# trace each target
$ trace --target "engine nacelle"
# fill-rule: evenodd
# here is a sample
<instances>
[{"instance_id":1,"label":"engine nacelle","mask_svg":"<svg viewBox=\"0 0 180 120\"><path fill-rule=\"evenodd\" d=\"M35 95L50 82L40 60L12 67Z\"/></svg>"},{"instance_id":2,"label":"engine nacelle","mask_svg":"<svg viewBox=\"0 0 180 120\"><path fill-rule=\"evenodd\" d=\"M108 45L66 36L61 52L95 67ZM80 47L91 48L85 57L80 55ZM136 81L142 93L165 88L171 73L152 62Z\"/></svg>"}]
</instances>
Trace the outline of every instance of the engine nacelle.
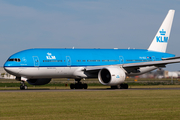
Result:
<instances>
[{"instance_id":1,"label":"engine nacelle","mask_svg":"<svg viewBox=\"0 0 180 120\"><path fill-rule=\"evenodd\" d=\"M51 80L51 78L47 79L28 79L27 82L32 85L43 85L48 84Z\"/></svg>"},{"instance_id":2,"label":"engine nacelle","mask_svg":"<svg viewBox=\"0 0 180 120\"><path fill-rule=\"evenodd\" d=\"M123 69L116 67L106 67L108 68L104 68L99 71L98 76L99 82L104 85L115 86L120 84L124 82L126 77L126 75L124 71L123 70Z\"/></svg>"}]
</instances>

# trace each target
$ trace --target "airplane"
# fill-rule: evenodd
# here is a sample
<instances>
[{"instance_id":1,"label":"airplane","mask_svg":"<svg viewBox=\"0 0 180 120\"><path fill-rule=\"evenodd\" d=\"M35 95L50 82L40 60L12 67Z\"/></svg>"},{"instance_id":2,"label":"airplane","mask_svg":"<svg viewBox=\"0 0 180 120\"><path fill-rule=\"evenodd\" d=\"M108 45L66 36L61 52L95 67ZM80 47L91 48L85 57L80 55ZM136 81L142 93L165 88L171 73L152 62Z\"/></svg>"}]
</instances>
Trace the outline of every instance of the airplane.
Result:
<instances>
[{"instance_id":1,"label":"airplane","mask_svg":"<svg viewBox=\"0 0 180 120\"><path fill-rule=\"evenodd\" d=\"M172 24L174 16L175 10L169 10L168 13L158 31L148 49L94 49L58 49L50 49L42 48L30 49L24 50L14 54L8 58L4 65L4 69L9 73L17 77L15 79L21 81L20 89L23 90L28 88L25 84L25 81L32 85L41 85L48 84L52 78L69 78L75 80L75 84L70 84L70 89L87 89L89 85L81 83L81 79L92 78L98 78L99 82L104 85L111 86L112 89L128 89L128 84L124 83L127 76L135 76L140 75L145 73L159 68L166 67L167 64L178 63L180 62L180 57L175 57L175 54L166 53L166 50L169 39Z\"/></svg>"}]
</instances>

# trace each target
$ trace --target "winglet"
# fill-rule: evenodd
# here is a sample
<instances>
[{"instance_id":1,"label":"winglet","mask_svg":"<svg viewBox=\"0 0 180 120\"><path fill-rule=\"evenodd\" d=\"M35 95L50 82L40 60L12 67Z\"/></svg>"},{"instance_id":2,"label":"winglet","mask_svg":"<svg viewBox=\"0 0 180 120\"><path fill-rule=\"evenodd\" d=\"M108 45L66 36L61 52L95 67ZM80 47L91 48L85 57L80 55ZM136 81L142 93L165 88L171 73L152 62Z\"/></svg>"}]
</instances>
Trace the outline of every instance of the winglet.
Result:
<instances>
[{"instance_id":1,"label":"winglet","mask_svg":"<svg viewBox=\"0 0 180 120\"><path fill-rule=\"evenodd\" d=\"M172 24L174 16L175 10L169 10L168 14L167 15L159 29L151 44L148 49L149 50L160 52L166 52L166 50L170 34Z\"/></svg>"}]
</instances>

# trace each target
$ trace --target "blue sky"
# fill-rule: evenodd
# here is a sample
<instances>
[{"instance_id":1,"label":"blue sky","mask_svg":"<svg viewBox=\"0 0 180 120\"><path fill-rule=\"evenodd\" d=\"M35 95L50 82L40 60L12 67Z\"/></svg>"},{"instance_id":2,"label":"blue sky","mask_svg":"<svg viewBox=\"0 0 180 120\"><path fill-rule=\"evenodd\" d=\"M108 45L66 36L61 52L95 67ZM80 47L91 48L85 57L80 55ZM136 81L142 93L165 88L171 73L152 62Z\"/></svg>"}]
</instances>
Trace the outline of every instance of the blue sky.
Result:
<instances>
[{"instance_id":1,"label":"blue sky","mask_svg":"<svg viewBox=\"0 0 180 120\"><path fill-rule=\"evenodd\" d=\"M35 48L69 48L73 47L78 48L126 48L131 47L129 48L147 49L165 17L169 9L174 9L176 10L171 33L170 40L167 50L168 53L173 53L180 57L180 47L179 49L180 41L179 37L180 31L180 0L131 0L60 0L0 0L0 53L1 58L0 61L0 66L2 66L9 56L24 49ZM173 71L180 70L180 63L173 65L168 65L167 69Z\"/></svg>"}]
</instances>

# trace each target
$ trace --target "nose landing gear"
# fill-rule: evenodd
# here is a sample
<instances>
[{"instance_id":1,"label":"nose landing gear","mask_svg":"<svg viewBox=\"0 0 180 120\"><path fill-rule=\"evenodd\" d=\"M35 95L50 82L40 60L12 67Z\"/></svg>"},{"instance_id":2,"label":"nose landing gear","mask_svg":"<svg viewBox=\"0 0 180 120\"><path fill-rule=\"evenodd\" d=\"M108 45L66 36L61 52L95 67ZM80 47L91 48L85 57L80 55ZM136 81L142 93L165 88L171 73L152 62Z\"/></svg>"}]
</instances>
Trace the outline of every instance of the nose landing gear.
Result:
<instances>
[{"instance_id":1,"label":"nose landing gear","mask_svg":"<svg viewBox=\"0 0 180 120\"><path fill-rule=\"evenodd\" d=\"M22 77L16 77L17 82L18 81L22 81L20 82L21 86L20 84L20 90L23 90L28 89L27 85L25 85L25 81L22 80Z\"/></svg>"},{"instance_id":2,"label":"nose landing gear","mask_svg":"<svg viewBox=\"0 0 180 120\"><path fill-rule=\"evenodd\" d=\"M24 81L21 81L20 90L23 90L28 89L27 84L26 86Z\"/></svg>"}]
</instances>

